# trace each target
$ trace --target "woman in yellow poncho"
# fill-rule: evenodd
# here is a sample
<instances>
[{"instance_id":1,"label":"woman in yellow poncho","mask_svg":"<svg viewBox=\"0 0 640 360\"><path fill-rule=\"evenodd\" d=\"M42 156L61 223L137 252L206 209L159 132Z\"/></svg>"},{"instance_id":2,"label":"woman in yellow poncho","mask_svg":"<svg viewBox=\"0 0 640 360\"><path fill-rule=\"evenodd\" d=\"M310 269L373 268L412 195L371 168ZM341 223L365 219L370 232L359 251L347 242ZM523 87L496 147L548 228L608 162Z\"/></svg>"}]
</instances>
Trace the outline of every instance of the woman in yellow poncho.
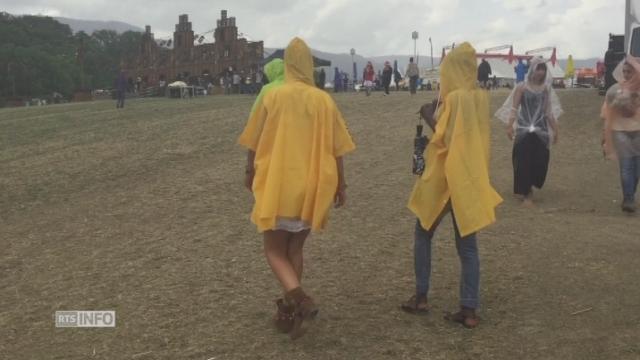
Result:
<instances>
[{"instance_id":1,"label":"woman in yellow poncho","mask_svg":"<svg viewBox=\"0 0 640 360\"><path fill-rule=\"evenodd\" d=\"M413 313L426 312L429 308L427 299L431 267L431 240L435 230L446 213L451 210L455 230L456 246L462 267L462 282L460 286L460 312L448 314L446 318L472 328L479 323L475 310L479 305L479 261L476 239L476 232L495 222L495 208L502 200L490 184L489 173L489 98L487 92L477 88L476 81L477 76L476 53L471 44L465 43L455 49L444 59L441 69L441 97L444 101L440 109L435 133L426 150L426 171L416 182L408 206L418 219L415 230L415 259L416 293L402 306L403 310Z\"/></svg>"},{"instance_id":2,"label":"woman in yellow poncho","mask_svg":"<svg viewBox=\"0 0 640 360\"><path fill-rule=\"evenodd\" d=\"M317 309L313 301L301 288L303 265L303 245L310 231L323 229L327 223L328 211L333 203L337 208L344 204L346 186L343 173L342 157L355 148L344 121L332 98L314 86L313 77L313 62L309 48L301 39L293 38L285 52L285 83L265 94L258 102L238 142L249 149L246 184L254 194L255 202L252 214L252 220L264 235L264 245L267 261L285 291L284 299L277 300L279 310L276 316L276 324L281 331L290 333L292 339L302 335L302 322L315 316Z\"/></svg>"}]
</instances>

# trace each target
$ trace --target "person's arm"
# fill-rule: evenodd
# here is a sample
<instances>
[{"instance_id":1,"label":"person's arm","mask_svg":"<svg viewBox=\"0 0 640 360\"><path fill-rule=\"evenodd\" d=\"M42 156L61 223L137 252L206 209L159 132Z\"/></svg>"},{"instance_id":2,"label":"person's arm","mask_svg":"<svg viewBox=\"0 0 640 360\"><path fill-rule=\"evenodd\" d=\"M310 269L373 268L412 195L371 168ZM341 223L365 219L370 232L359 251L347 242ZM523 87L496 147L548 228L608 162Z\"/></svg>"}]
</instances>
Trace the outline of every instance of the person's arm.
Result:
<instances>
[{"instance_id":1,"label":"person's arm","mask_svg":"<svg viewBox=\"0 0 640 360\"><path fill-rule=\"evenodd\" d=\"M545 110L547 117L546 115L548 125L551 129L552 130L554 135L552 140L554 144L556 144L558 140L558 129L557 120L554 116L551 107L551 95L552 95L549 91L547 98L545 106Z\"/></svg>"},{"instance_id":2,"label":"person's arm","mask_svg":"<svg viewBox=\"0 0 640 360\"><path fill-rule=\"evenodd\" d=\"M507 134L510 140L513 140L514 136L514 131L513 127L516 120L517 112L520 107L523 92L522 87L517 87L514 93L513 106L511 110L507 127Z\"/></svg>"},{"instance_id":3,"label":"person's arm","mask_svg":"<svg viewBox=\"0 0 640 360\"><path fill-rule=\"evenodd\" d=\"M617 155L614 150L612 146L612 116L611 111L607 100L605 100L601 108L601 113L600 115L603 121L603 128L602 132L601 145L605 158L613 160L617 158Z\"/></svg>"},{"instance_id":4,"label":"person's arm","mask_svg":"<svg viewBox=\"0 0 640 360\"><path fill-rule=\"evenodd\" d=\"M557 121L552 114L549 118L549 124L553 131L554 136L553 137L553 142L555 145L558 141L559 135L559 130L557 122Z\"/></svg>"},{"instance_id":5,"label":"person's arm","mask_svg":"<svg viewBox=\"0 0 640 360\"><path fill-rule=\"evenodd\" d=\"M600 116L603 122L603 126L602 137L601 141L603 150L605 152L605 156L611 154L610 148L611 142L611 131L612 119L610 105L615 99L615 95L619 87L619 84L615 84L609 88L605 95L605 99L601 107Z\"/></svg>"},{"instance_id":6,"label":"person's arm","mask_svg":"<svg viewBox=\"0 0 640 360\"><path fill-rule=\"evenodd\" d=\"M337 157L336 162L338 174L338 185L336 191L334 202L335 208L339 208L345 205L346 199L346 189L347 187L344 174L344 170L343 157Z\"/></svg>"},{"instance_id":7,"label":"person's arm","mask_svg":"<svg viewBox=\"0 0 640 360\"><path fill-rule=\"evenodd\" d=\"M256 102L255 109L252 109L252 111L246 126L239 138L238 143L248 149L245 171L245 187L251 191L255 172L255 159L261 136L266 122L267 112L263 102L264 98L259 98Z\"/></svg>"},{"instance_id":8,"label":"person's arm","mask_svg":"<svg viewBox=\"0 0 640 360\"><path fill-rule=\"evenodd\" d=\"M250 150L249 150L247 154L247 163L245 171L245 187L250 191L252 191L253 179L254 179L255 171L254 162L256 153L254 151Z\"/></svg>"}]
</instances>

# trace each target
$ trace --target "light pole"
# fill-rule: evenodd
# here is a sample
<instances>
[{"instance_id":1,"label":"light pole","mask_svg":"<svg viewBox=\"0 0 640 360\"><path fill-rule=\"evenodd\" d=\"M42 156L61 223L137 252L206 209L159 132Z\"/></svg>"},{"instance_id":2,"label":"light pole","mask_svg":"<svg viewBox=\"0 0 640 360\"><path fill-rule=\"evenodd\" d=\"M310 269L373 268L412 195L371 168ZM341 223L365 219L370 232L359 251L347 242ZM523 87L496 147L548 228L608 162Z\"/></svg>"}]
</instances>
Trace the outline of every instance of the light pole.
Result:
<instances>
[{"instance_id":1,"label":"light pole","mask_svg":"<svg viewBox=\"0 0 640 360\"><path fill-rule=\"evenodd\" d=\"M432 71L434 69L433 52L433 46L431 37L429 37L430 48L431 62L431 67Z\"/></svg>"},{"instance_id":2,"label":"light pole","mask_svg":"<svg viewBox=\"0 0 640 360\"><path fill-rule=\"evenodd\" d=\"M356 64L354 58L354 57L356 54L356 50L353 48L351 48L350 53L352 58L353 74L353 86L355 90L355 85L357 81L357 71Z\"/></svg>"},{"instance_id":3,"label":"light pole","mask_svg":"<svg viewBox=\"0 0 640 360\"><path fill-rule=\"evenodd\" d=\"M417 42L419 35L417 31L413 31L412 34L412 38L414 41L414 60L415 58L417 62L416 55L417 57L417 50L416 45L417 47Z\"/></svg>"}]
</instances>

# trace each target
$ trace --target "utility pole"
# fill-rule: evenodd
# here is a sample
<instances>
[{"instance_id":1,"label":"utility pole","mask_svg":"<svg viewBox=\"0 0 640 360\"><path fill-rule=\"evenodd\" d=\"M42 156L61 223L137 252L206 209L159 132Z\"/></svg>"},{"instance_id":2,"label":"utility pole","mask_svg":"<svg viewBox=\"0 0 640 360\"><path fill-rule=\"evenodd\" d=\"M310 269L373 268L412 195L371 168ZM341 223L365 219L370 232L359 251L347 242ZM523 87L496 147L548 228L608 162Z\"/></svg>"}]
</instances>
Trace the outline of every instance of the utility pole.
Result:
<instances>
[{"instance_id":1,"label":"utility pole","mask_svg":"<svg viewBox=\"0 0 640 360\"><path fill-rule=\"evenodd\" d=\"M354 57L356 54L356 50L353 48L351 48L350 53L352 58L353 74L353 87L355 91L355 87L357 80L357 69Z\"/></svg>"},{"instance_id":2,"label":"utility pole","mask_svg":"<svg viewBox=\"0 0 640 360\"><path fill-rule=\"evenodd\" d=\"M431 37L429 37L430 50L431 60L431 69L434 70L434 66L433 51L433 46Z\"/></svg>"}]
</instances>

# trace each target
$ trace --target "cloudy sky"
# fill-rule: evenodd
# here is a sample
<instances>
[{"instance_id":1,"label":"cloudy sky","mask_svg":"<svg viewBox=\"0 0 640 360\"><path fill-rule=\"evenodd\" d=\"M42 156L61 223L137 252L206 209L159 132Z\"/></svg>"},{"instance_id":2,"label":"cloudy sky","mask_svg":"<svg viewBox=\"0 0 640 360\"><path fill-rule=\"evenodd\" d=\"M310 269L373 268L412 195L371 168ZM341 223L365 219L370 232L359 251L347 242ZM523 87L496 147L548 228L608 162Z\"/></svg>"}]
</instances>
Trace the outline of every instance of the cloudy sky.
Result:
<instances>
[{"instance_id":1,"label":"cloudy sky","mask_svg":"<svg viewBox=\"0 0 640 360\"><path fill-rule=\"evenodd\" d=\"M601 57L607 45L608 33L624 33L624 0L233 0L206 1L186 0L173 1L163 0L20 0L0 0L0 10L15 14L38 14L92 20L117 20L141 27L151 25L156 37L167 37L171 35L179 14L187 13L197 34L214 28L221 9L227 9L230 16L236 16L240 32L247 34L252 40L264 40L267 47L283 47L292 36L302 36L314 49L345 54L353 47L360 54L367 56L413 53L412 31L419 31L418 53L425 54L429 51L428 38L433 38L434 55L438 56L443 45L469 40L478 50L505 44L513 44L517 53L538 47L557 46L560 58L572 54L578 58Z\"/></svg>"}]
</instances>

